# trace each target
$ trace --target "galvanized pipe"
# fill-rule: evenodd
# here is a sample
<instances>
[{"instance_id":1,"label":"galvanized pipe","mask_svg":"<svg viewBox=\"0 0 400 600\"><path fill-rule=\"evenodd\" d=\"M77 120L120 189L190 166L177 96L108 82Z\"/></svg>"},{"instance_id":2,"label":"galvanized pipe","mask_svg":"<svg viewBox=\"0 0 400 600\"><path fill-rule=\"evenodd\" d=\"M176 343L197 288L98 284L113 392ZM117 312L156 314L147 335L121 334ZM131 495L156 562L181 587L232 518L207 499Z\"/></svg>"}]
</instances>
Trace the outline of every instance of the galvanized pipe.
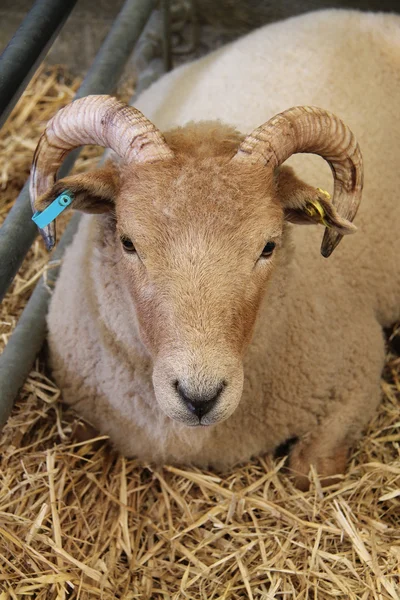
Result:
<instances>
[{"instance_id":1,"label":"galvanized pipe","mask_svg":"<svg viewBox=\"0 0 400 600\"><path fill-rule=\"evenodd\" d=\"M134 65L138 75L133 96L129 99L129 104L134 106L137 98L142 92L165 72L165 42L163 42L163 38L165 31L163 16L160 9L155 9L148 21L138 41L135 52L134 61Z\"/></svg>"},{"instance_id":2,"label":"galvanized pipe","mask_svg":"<svg viewBox=\"0 0 400 600\"><path fill-rule=\"evenodd\" d=\"M37 229L35 225L31 220L32 215L32 211L29 200L29 180L22 189L0 229L0 304L3 299L8 289L20 267L25 256L33 242L37 234Z\"/></svg>"},{"instance_id":3,"label":"galvanized pipe","mask_svg":"<svg viewBox=\"0 0 400 600\"><path fill-rule=\"evenodd\" d=\"M150 15L155 4L155 0L127 0L122 8L75 97L79 98L94 93L98 94L109 93L113 91L128 59ZM37 234L37 229L31 220L31 211L29 199L29 181L22 190L0 230L0 303L13 280ZM67 158L60 170L60 177L65 176L71 169L80 151L75 149Z\"/></svg>"},{"instance_id":4,"label":"galvanized pipe","mask_svg":"<svg viewBox=\"0 0 400 600\"><path fill-rule=\"evenodd\" d=\"M133 50L156 4L156 0L126 0L111 29L77 93L76 99L92 93L100 94L109 92L114 89Z\"/></svg>"},{"instance_id":5,"label":"galvanized pipe","mask_svg":"<svg viewBox=\"0 0 400 600\"><path fill-rule=\"evenodd\" d=\"M10 413L18 391L23 385L33 365L38 352L44 340L46 331L46 317L50 296L42 279L36 287L4 351L0 357L0 427L4 424ZM127 0L97 56L93 65L78 92L78 97L93 93L105 93L112 90L149 16L154 5L154 0ZM0 236L0 256L2 257L0 265L1 285L12 280L16 267L20 265L36 234L30 224L31 211L27 214L29 203L27 184L19 196L12 220L7 219L6 234ZM58 260L71 240L80 216L75 214L54 254L54 260ZM14 252L16 257L11 270L7 270L5 263L9 263ZM56 278L57 269L49 271L49 277ZM126 36L130 38L130 43L126 43ZM4 293L4 286L0 291ZM2 226L0 234L4 231Z\"/></svg>"},{"instance_id":6,"label":"galvanized pipe","mask_svg":"<svg viewBox=\"0 0 400 600\"><path fill-rule=\"evenodd\" d=\"M0 128L1 128L38 66L53 43L75 4L78 0L36 0L33 6L0 57Z\"/></svg>"},{"instance_id":7,"label":"galvanized pipe","mask_svg":"<svg viewBox=\"0 0 400 600\"><path fill-rule=\"evenodd\" d=\"M40 350L46 333L46 324L44 312L47 308L52 290L59 270L58 264L66 248L71 242L78 225L80 216L77 212L71 219L56 249L48 266L46 281L41 278L23 312L13 333L0 358L0 428L4 425L12 409L13 404L19 390L28 376L36 357Z\"/></svg>"},{"instance_id":8,"label":"galvanized pipe","mask_svg":"<svg viewBox=\"0 0 400 600\"><path fill-rule=\"evenodd\" d=\"M172 59L171 36L171 19L170 4L170 0L161 0L162 9L163 17L163 49L164 67L167 72L172 69Z\"/></svg>"}]
</instances>

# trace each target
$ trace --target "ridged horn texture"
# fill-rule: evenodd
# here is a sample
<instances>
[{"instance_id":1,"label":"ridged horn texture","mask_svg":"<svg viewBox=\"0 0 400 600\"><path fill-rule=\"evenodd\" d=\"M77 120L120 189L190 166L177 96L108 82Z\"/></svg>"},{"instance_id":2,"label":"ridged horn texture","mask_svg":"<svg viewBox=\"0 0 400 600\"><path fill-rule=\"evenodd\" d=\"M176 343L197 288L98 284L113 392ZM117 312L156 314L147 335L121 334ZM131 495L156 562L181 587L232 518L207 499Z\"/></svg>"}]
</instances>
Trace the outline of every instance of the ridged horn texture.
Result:
<instances>
[{"instance_id":1,"label":"ridged horn texture","mask_svg":"<svg viewBox=\"0 0 400 600\"><path fill-rule=\"evenodd\" d=\"M62 109L49 121L45 130L40 139L34 155L31 173L30 188L31 205L33 210L36 199L49 190L55 183L57 172L67 154L74 148L88 144L98 145L111 149L126 163L134 162L139 163L154 162L172 158L173 154L158 129L138 110L110 96L104 95L93 95L76 100ZM55 223L54 222L40 231L48 249L55 245Z\"/></svg>"},{"instance_id":2,"label":"ridged horn texture","mask_svg":"<svg viewBox=\"0 0 400 600\"><path fill-rule=\"evenodd\" d=\"M357 142L351 130L335 115L317 107L299 106L287 110L277 115L256 129L242 141L234 160L249 161L253 163L262 163L273 170L295 153L311 153L319 155L329 163L334 177L334 193L332 203L343 218L352 221L356 215L361 199L363 180L362 156ZM332 229L326 228L321 247L322 256L328 257L339 243L343 236Z\"/></svg>"}]
</instances>

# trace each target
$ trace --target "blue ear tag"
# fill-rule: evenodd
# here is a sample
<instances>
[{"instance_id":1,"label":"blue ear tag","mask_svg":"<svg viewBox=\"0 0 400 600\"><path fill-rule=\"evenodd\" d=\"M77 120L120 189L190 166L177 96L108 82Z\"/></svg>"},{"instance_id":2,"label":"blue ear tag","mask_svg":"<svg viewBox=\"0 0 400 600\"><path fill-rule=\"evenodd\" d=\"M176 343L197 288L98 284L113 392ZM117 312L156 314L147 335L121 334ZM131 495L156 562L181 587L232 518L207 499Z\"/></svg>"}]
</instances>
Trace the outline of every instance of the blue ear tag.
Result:
<instances>
[{"instance_id":1,"label":"blue ear tag","mask_svg":"<svg viewBox=\"0 0 400 600\"><path fill-rule=\"evenodd\" d=\"M73 195L70 191L65 191L57 197L46 209L42 211L38 211L33 215L32 219L37 226L41 229L47 226L53 221L72 203L73 199Z\"/></svg>"}]
</instances>

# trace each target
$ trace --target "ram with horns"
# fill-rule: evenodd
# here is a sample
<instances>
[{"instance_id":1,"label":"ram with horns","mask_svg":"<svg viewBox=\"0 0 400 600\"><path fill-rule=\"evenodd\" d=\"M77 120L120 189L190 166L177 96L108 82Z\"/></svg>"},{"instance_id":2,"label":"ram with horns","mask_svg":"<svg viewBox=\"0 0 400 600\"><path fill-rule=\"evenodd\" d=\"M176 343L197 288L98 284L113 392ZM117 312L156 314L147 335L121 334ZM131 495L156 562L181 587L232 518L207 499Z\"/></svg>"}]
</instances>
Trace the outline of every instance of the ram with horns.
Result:
<instances>
[{"instance_id":1,"label":"ram with horns","mask_svg":"<svg viewBox=\"0 0 400 600\"><path fill-rule=\"evenodd\" d=\"M326 102L330 111L313 106L327 54L311 36L300 52L314 51L309 79L288 83L285 71L285 90L269 101L270 89L283 89L283 75L267 52L261 56L259 46L289 24L272 25L265 39L257 32L225 49L169 75L143 95L139 103L156 116L163 97L168 120L168 89L177 86L174 108L179 114L178 123L186 122L188 113L200 120L161 132L137 110L105 95L80 99L60 111L49 123L39 143L33 162L31 193L36 210L44 210L64 190L73 196L72 208L97 215L85 216L66 256L52 300L48 321L51 366L64 400L126 455L159 462L187 463L224 469L253 456L290 446L289 464L300 487L307 487L309 468L314 465L325 484L344 469L348 452L378 405L384 353L382 328L400 317L400 270L395 259L395 228L400 226L399 206L384 215L375 184L366 187L361 232L345 243L326 262L316 250L321 224L325 229L321 249L322 257L329 257L344 235L357 231L353 221L361 198L363 171L360 149L352 132L335 113L348 115L353 127L368 139L369 111L360 98L366 76L361 68L353 85L352 109L342 100L349 95L337 79ZM84 144L97 144L114 150L115 158L96 171L55 180L60 163L71 149ZM285 161L297 153L316 154L326 160L333 176L333 196L299 179ZM200 121L212 117L235 122L240 106L245 116L239 126L269 114L276 114L246 136L219 121ZM382 166L380 136L373 142L367 139L367 161ZM295 48L310 15L299 18L282 59ZM326 186L327 176L320 163L309 162L308 172ZM350 35L340 10L334 18L341 41ZM56 242L53 223L42 232L49 248ZM394 186L394 175L380 188L386 201ZM268 83L250 75L262 67L268 74ZM278 111L271 108L294 105L303 96L308 104ZM318 14L320 32L327 28L327 13ZM383 128L388 123L387 108L380 115ZM227 72L235 82L226 94ZM237 71L237 53L246 64ZM204 60L210 66L207 73L202 72ZM204 97L205 93L213 95L211 104ZM382 250L389 255L383 266ZM382 87L390 85L382 74ZM362 27L364 17L355 12Z\"/></svg>"}]
</instances>

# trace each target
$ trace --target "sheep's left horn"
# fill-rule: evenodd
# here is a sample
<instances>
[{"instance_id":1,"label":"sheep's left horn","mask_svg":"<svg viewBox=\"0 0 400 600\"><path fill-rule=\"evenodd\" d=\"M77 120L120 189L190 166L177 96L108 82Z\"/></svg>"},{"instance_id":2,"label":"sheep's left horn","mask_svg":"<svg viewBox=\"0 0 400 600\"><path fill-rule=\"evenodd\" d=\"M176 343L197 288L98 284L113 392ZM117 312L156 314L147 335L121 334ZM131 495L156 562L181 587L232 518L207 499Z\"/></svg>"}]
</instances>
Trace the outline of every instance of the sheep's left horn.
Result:
<instances>
[{"instance_id":1,"label":"sheep's left horn","mask_svg":"<svg viewBox=\"0 0 400 600\"><path fill-rule=\"evenodd\" d=\"M54 185L57 172L67 154L74 148L87 144L93 144L112 149L125 162L154 162L171 158L173 154L159 131L140 111L107 95L89 96L76 100L59 111L49 122L40 139L34 155L31 173L30 190L31 202L33 210L36 200ZM55 242L55 226L54 222L41 231L47 247L52 248Z\"/></svg>"},{"instance_id":2,"label":"sheep's left horn","mask_svg":"<svg viewBox=\"0 0 400 600\"><path fill-rule=\"evenodd\" d=\"M363 182L362 156L357 142L351 130L335 115L317 107L301 106L289 109L277 115L256 129L242 141L234 160L244 160L263 164L273 169L280 165L294 153L313 153L319 155L329 163L334 177L334 193L332 201L340 216L352 222L360 205ZM338 244L343 236L332 229L326 229L321 248L323 256L328 257Z\"/></svg>"}]
</instances>

